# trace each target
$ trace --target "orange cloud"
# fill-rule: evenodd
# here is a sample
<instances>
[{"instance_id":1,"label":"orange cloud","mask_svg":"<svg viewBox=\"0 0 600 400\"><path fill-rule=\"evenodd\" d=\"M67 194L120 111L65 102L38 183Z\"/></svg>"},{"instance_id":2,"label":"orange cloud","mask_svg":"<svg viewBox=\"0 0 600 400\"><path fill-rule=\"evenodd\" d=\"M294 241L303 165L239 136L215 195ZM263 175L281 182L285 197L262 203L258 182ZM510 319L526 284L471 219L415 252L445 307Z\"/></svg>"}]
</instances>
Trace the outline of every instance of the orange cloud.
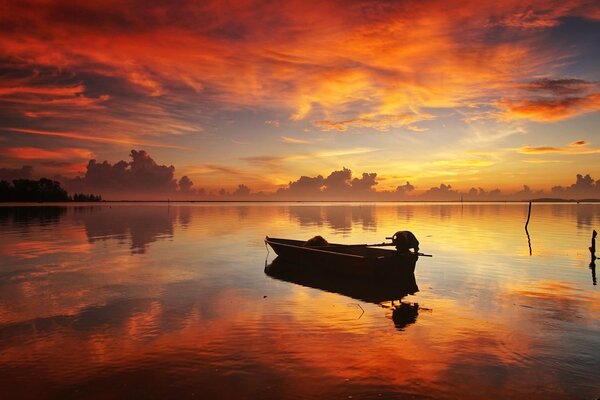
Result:
<instances>
[{"instance_id":1,"label":"orange cloud","mask_svg":"<svg viewBox=\"0 0 600 400\"><path fill-rule=\"evenodd\" d=\"M7 156L25 160L43 159L48 160L77 159L83 159L88 160L94 158L94 154L90 150L78 148L42 149L44 148L26 147L16 147L12 148L7 148L0 151Z\"/></svg>"},{"instance_id":2,"label":"orange cloud","mask_svg":"<svg viewBox=\"0 0 600 400\"><path fill-rule=\"evenodd\" d=\"M312 142L307 140L295 138L285 136L281 136L281 141L285 143L296 144L307 144Z\"/></svg>"},{"instance_id":3,"label":"orange cloud","mask_svg":"<svg viewBox=\"0 0 600 400\"><path fill-rule=\"evenodd\" d=\"M583 142L583 144L576 144L574 147L573 144L569 144L570 148L565 148L546 146L524 146L518 149L517 148L517 152L524 154L541 154L552 153L573 154L577 155L592 154L600 153L600 148L583 148L587 144L582 141L573 143L578 143Z\"/></svg>"},{"instance_id":4,"label":"orange cloud","mask_svg":"<svg viewBox=\"0 0 600 400\"><path fill-rule=\"evenodd\" d=\"M429 114L406 114L394 115L385 115L372 117L368 116L363 116L358 118L336 122L327 120L315 121L314 125L325 131L335 130L339 132L344 132L351 128L363 128L367 127L386 132L392 127L402 127L406 126L409 130L418 131L423 130L410 124L421 121L433 119L434 117Z\"/></svg>"},{"instance_id":5,"label":"orange cloud","mask_svg":"<svg viewBox=\"0 0 600 400\"><path fill-rule=\"evenodd\" d=\"M585 146L589 143L583 140L579 140L570 143L569 146L574 147Z\"/></svg>"},{"instance_id":6,"label":"orange cloud","mask_svg":"<svg viewBox=\"0 0 600 400\"><path fill-rule=\"evenodd\" d=\"M190 149L187 147L164 144L149 142L143 142L132 139L124 139L96 136L88 136L78 133L66 132L46 131L29 129L15 128L5 128L5 130L10 131L35 135L59 137L86 141L97 142L113 143L129 145L140 145L152 147L172 148L185 150Z\"/></svg>"},{"instance_id":7,"label":"orange cloud","mask_svg":"<svg viewBox=\"0 0 600 400\"><path fill-rule=\"evenodd\" d=\"M324 3L317 7L300 2L265 3L256 1L236 3L225 13L221 2L185 2L167 12L164 8L145 4L142 8L132 1L120 3L85 2L68 4L15 2L6 3L0 22L11 31L0 39L0 47L8 58L23 60L29 67L37 65L122 79L149 96L174 96L174 90L191 89L188 99L201 94L218 103L286 108L292 120L306 119L311 113L322 114L322 121L358 120L358 126L384 130L398 121L386 117L429 107L452 107L470 104L473 100L507 88L518 79L548 66L557 57L556 50L545 51L526 40L497 43L488 41L484 27L499 25L510 27L549 27L558 24L561 17L595 15L596 8L579 1L569 1L552 5L539 1L508 1L493 5L475 1L452 5L433 0L407 6L400 3L382 7L376 3L350 8L341 2ZM365 112L378 122L360 123ZM65 6L73 9L71 14L60 13Z\"/></svg>"},{"instance_id":8,"label":"orange cloud","mask_svg":"<svg viewBox=\"0 0 600 400\"><path fill-rule=\"evenodd\" d=\"M570 118L583 114L600 110L600 93L594 93L589 95L581 97L547 98L542 98L531 100L525 100L513 102L511 101L504 101L499 103L501 107L506 109L509 116L515 118L528 119L543 122L552 122Z\"/></svg>"},{"instance_id":9,"label":"orange cloud","mask_svg":"<svg viewBox=\"0 0 600 400\"><path fill-rule=\"evenodd\" d=\"M42 87L26 86L0 87L0 97L29 94L57 96L73 96L81 94L85 91L85 86L81 85L75 85L77 86L57 87Z\"/></svg>"},{"instance_id":10,"label":"orange cloud","mask_svg":"<svg viewBox=\"0 0 600 400\"><path fill-rule=\"evenodd\" d=\"M317 6L303 2L238 1L226 3L210 0L199 2L184 0L175 6L131 0L120 1L0 1L0 67L6 72L0 84L0 129L19 127L25 135L10 146L38 147L50 137L70 140L64 147L84 147L81 141L98 143L93 149L100 155L115 147L146 146L180 149L187 143L213 145L209 159L200 162L213 165L235 152L231 160L262 154L272 155L277 142L296 144L305 138L284 136L275 127L306 129L353 133L394 130L423 131L420 121L440 119L439 123L422 124L432 131L414 142L437 136L447 119L467 108L490 114L474 116L483 124L494 123L498 116L548 121L573 117L599 108L595 85L573 78L562 78L567 62L585 51L585 46L572 47L548 40L547 30L574 18L597 18L599 6L587 1L510 0L493 3L470 0L458 3L435 0L385 3L367 0L349 5L341 0L322 2ZM359 142L357 138L329 136L330 144L348 140L343 146L389 146L394 138L390 135L375 143ZM466 128L454 126L439 135L450 143L450 134L463 135ZM184 155L172 161L189 165L199 162ZM216 144L218 137L224 143L249 143L231 148ZM253 135L271 135L270 140L254 141ZM595 77L582 65L580 77ZM269 143L257 154L255 142ZM237 131L249 119L248 132ZM300 173L308 173L317 169L313 165ZM490 128L481 137L493 137ZM279 181L293 172L283 171ZM228 167L243 169L233 161ZM256 122L270 124L257 129ZM414 170L424 164L416 160Z\"/></svg>"}]
</instances>

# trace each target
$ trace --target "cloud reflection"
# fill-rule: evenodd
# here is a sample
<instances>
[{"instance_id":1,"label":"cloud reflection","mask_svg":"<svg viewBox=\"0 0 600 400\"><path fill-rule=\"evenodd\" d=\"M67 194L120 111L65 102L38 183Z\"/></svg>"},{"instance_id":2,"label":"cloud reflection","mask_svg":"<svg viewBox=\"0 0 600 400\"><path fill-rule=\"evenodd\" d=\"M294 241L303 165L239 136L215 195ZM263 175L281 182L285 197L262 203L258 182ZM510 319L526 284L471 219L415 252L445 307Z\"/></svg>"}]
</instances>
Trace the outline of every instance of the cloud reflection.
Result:
<instances>
[{"instance_id":1,"label":"cloud reflection","mask_svg":"<svg viewBox=\"0 0 600 400\"><path fill-rule=\"evenodd\" d=\"M101 207L97 209L91 209L87 212L78 214L78 218L83 222L86 234L90 243L113 239L121 242L129 240L132 253L141 254L145 253L148 245L160 239L168 239L173 237L174 231L174 224L177 218L177 210L173 210L163 206L148 206L140 207L132 206ZM183 218L191 219L190 214Z\"/></svg>"},{"instance_id":2,"label":"cloud reflection","mask_svg":"<svg viewBox=\"0 0 600 400\"><path fill-rule=\"evenodd\" d=\"M313 226L319 227L326 226L339 233L350 232L355 225L361 226L364 231L376 231L376 216L375 205L362 205L358 206L334 205L329 206L311 205L304 205L298 206L290 205L288 208L289 214L302 226L308 227Z\"/></svg>"},{"instance_id":3,"label":"cloud reflection","mask_svg":"<svg viewBox=\"0 0 600 400\"><path fill-rule=\"evenodd\" d=\"M46 242L48 247L64 247L60 253L40 253L36 260L1 255L0 278L0 393L9 398L64 398L67 392L90 398L132 393L161 397L186 397L202 388L202 396L220 398L352 397L357 398L427 396L435 398L462 397L464 393L488 393L499 398L519 398L537 381L536 394L546 398L571 398L595 393L585 380L599 364L589 353L597 338L598 297L568 279L584 274L588 286L588 231L577 227L578 211L589 215L589 223L596 225L600 214L596 205L534 205L531 228L542 255L521 257L525 204L496 204L490 205L424 204L332 205L158 205L152 204L104 205L99 208L69 208L48 220L33 213L29 224L17 223L11 214L0 223L4 240L0 247L4 251L19 243ZM400 224L414 230L435 256L416 268L421 291L415 297L425 308L407 329L396 331L379 306L364 301L364 316L345 295L264 278L263 236L272 231L286 237L322 229L329 234L341 231L357 242L393 233ZM585 252L585 263L577 270L578 252ZM378 231L365 231L364 224ZM78 252L66 251L84 245Z\"/></svg>"}]
</instances>

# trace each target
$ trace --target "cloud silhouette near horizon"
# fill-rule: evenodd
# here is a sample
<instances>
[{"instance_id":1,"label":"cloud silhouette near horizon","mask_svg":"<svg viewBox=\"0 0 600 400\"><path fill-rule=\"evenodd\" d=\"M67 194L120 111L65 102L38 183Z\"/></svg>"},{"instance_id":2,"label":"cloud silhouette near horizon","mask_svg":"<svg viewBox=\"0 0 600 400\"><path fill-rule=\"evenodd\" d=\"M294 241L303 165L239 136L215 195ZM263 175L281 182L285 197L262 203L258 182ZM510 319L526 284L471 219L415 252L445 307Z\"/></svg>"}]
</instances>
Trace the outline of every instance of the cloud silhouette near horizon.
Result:
<instances>
[{"instance_id":1,"label":"cloud silhouette near horizon","mask_svg":"<svg viewBox=\"0 0 600 400\"><path fill-rule=\"evenodd\" d=\"M11 181L17 179L31 179L33 176L33 167L25 165L20 168L0 168L0 180Z\"/></svg>"},{"instance_id":2,"label":"cloud silhouette near horizon","mask_svg":"<svg viewBox=\"0 0 600 400\"><path fill-rule=\"evenodd\" d=\"M481 187L473 187L467 190L461 190L444 183L426 190L420 190L408 181L392 190L376 190L379 175L375 172L364 172L359 176L353 176L353 171L346 167L333 171L328 175L302 176L273 192L253 192L251 188L242 182L230 191L224 188L210 190L196 185L186 174L177 180L174 165L160 165L145 150L130 150L130 161L121 160L113 164L107 161L99 162L95 159L89 160L84 175L74 178L54 177L60 180L68 191L101 194L105 199L142 200L248 200L361 201L460 201L525 200L544 197L557 197L569 199L600 198L600 180L594 180L590 174L577 174L575 183L566 186L558 185L552 187L548 192L525 185L518 192L504 193L498 188L488 190ZM15 169L5 168L0 169L0 180L8 180L24 178L32 179L35 173L30 165ZM572 146L582 146L586 143L573 142Z\"/></svg>"},{"instance_id":3,"label":"cloud silhouette near horizon","mask_svg":"<svg viewBox=\"0 0 600 400\"><path fill-rule=\"evenodd\" d=\"M63 180L68 191L83 192L106 193L106 196L116 196L120 195L127 196L149 196L153 198L158 194L163 195L175 194L181 187L185 193L191 193L193 183L185 176L177 181L174 174L175 170L174 166L159 165L145 150L130 150L131 161L127 162L122 160L114 164L104 161L100 163L93 159L89 161L84 176Z\"/></svg>"}]
</instances>

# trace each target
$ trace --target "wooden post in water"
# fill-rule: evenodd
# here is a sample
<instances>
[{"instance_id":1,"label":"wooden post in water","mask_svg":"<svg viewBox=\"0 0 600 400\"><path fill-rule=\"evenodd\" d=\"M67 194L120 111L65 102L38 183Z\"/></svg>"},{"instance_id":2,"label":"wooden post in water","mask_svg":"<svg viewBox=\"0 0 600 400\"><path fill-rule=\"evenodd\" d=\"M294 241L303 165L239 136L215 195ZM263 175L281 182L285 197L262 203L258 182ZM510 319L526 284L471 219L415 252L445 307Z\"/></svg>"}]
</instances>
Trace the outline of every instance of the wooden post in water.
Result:
<instances>
[{"instance_id":1,"label":"wooden post in water","mask_svg":"<svg viewBox=\"0 0 600 400\"><path fill-rule=\"evenodd\" d=\"M525 229L528 241L529 252L530 256L532 255L532 251L531 242L530 236L528 230L528 224L530 220L531 210L532 203L530 200L529 204L527 220L525 225Z\"/></svg>"},{"instance_id":2,"label":"wooden post in water","mask_svg":"<svg viewBox=\"0 0 600 400\"><path fill-rule=\"evenodd\" d=\"M589 248L591 255L591 261L589 267L592 273L592 277L593 285L597 285L596 268L595 260L597 259L595 252L596 248L595 244L595 240L597 235L597 231L593 230L591 242L591 247Z\"/></svg>"},{"instance_id":3,"label":"wooden post in water","mask_svg":"<svg viewBox=\"0 0 600 400\"><path fill-rule=\"evenodd\" d=\"M597 233L595 230L593 230L591 242L591 247L589 248L591 255L592 261L593 261L597 258L595 254L596 249L596 245L595 245Z\"/></svg>"}]
</instances>

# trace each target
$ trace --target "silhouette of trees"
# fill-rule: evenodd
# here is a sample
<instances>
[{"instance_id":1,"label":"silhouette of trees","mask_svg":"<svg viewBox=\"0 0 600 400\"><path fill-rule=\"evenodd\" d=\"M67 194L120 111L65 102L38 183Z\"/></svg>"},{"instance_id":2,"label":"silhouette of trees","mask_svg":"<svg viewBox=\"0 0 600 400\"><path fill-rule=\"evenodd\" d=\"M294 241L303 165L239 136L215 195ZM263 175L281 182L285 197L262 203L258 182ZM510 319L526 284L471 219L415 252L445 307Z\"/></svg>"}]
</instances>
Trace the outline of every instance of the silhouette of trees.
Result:
<instances>
[{"instance_id":1,"label":"silhouette of trees","mask_svg":"<svg viewBox=\"0 0 600 400\"><path fill-rule=\"evenodd\" d=\"M90 194L75 194L71 199L66 190L62 188L59 182L45 178L39 180L21 179L16 179L11 182L5 181L0 181L0 202L56 202L79 201L102 201L101 196Z\"/></svg>"},{"instance_id":2,"label":"silhouette of trees","mask_svg":"<svg viewBox=\"0 0 600 400\"><path fill-rule=\"evenodd\" d=\"M102 201L102 197L100 195L88 194L84 194L82 193L80 194L77 193L73 195L72 200L72 201L77 202L97 202Z\"/></svg>"}]
</instances>

